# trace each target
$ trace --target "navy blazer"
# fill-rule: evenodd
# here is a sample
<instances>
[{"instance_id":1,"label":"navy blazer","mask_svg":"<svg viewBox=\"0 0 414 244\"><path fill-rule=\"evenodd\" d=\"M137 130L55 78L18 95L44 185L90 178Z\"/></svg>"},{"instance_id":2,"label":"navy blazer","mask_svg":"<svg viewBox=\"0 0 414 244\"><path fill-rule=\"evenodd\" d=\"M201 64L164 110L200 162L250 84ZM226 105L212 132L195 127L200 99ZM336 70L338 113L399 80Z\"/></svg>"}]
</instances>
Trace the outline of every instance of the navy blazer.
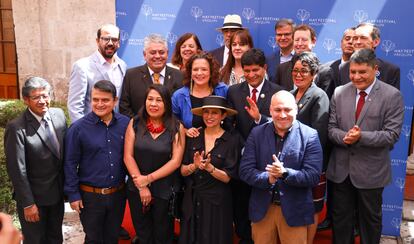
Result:
<instances>
[{"instance_id":1,"label":"navy blazer","mask_svg":"<svg viewBox=\"0 0 414 244\"><path fill-rule=\"evenodd\" d=\"M225 47L224 45L220 47L210 51L209 52L218 62L220 65L220 67L224 66L223 61Z\"/></svg>"},{"instance_id":2,"label":"navy blazer","mask_svg":"<svg viewBox=\"0 0 414 244\"><path fill-rule=\"evenodd\" d=\"M282 213L286 221L289 226L302 226L311 224L315 221L313 220L314 210L313 199L311 190L319 181L322 165L322 150L317 131L303 124L298 121L294 121L283 147L282 152L279 158L288 172L288 176L283 180L279 179L277 182L280 192ZM249 216L251 221L257 222L263 219L271 203L272 193L273 186L268 182L268 174L265 169L266 165L273 162L272 155L276 152L275 137L275 128L273 122L269 122L254 128L247 139L239 170L240 178L252 187L249 205Z\"/></svg>"},{"instance_id":3,"label":"navy blazer","mask_svg":"<svg viewBox=\"0 0 414 244\"><path fill-rule=\"evenodd\" d=\"M276 83L274 80L276 75L278 65L280 64L280 50L281 49L277 48L274 53L266 57L267 71L269 81Z\"/></svg>"}]
</instances>

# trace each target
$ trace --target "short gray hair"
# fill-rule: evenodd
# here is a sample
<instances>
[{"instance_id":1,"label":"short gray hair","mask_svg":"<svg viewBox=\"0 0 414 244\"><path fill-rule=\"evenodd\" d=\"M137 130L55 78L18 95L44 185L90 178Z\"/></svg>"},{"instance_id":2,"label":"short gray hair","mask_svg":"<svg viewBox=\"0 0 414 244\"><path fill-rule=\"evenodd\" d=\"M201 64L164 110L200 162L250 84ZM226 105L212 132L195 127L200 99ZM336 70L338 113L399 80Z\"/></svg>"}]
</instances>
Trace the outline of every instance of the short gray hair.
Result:
<instances>
[{"instance_id":1,"label":"short gray hair","mask_svg":"<svg viewBox=\"0 0 414 244\"><path fill-rule=\"evenodd\" d=\"M25 82L22 88L22 93L23 97L29 97L32 90L39 89L47 89L50 96L52 90L51 86L44 78L38 77L29 77Z\"/></svg>"},{"instance_id":2,"label":"short gray hair","mask_svg":"<svg viewBox=\"0 0 414 244\"><path fill-rule=\"evenodd\" d=\"M168 49L168 45L166 39L162 36L160 34L156 34L154 33L149 35L144 38L144 51L148 48L151 43L159 43L165 46L166 49Z\"/></svg>"}]
</instances>

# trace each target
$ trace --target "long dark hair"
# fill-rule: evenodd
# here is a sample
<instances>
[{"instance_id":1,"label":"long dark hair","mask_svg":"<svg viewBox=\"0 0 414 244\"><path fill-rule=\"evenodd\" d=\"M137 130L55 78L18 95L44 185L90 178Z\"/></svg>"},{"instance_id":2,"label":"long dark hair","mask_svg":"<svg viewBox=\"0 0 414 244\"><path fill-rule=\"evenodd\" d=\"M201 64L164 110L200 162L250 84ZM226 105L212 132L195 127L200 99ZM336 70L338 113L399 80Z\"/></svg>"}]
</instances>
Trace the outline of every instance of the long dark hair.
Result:
<instances>
[{"instance_id":1,"label":"long dark hair","mask_svg":"<svg viewBox=\"0 0 414 244\"><path fill-rule=\"evenodd\" d=\"M232 69L235 65L235 59L232 53L232 44L237 36L239 38L241 43L246 44L251 48L255 47L253 46L253 40L248 30L238 30L231 36L230 41L229 54L228 59L226 63L220 72L220 80L227 84L229 84L230 77Z\"/></svg>"},{"instance_id":2,"label":"long dark hair","mask_svg":"<svg viewBox=\"0 0 414 244\"><path fill-rule=\"evenodd\" d=\"M147 99L148 95L151 90L153 90L159 93L163 101L164 105L164 113L162 117L162 121L166 130L170 132L173 141L175 136L178 132L180 127L180 123L175 117L172 112L172 108L171 95L168 88L166 86L159 84L152 84L147 90L145 96L145 102ZM138 115L134 117L134 125L137 123L135 130L142 132L141 135L148 131L146 125L147 121L150 117L146 109L146 101L145 105L139 110Z\"/></svg>"}]
</instances>

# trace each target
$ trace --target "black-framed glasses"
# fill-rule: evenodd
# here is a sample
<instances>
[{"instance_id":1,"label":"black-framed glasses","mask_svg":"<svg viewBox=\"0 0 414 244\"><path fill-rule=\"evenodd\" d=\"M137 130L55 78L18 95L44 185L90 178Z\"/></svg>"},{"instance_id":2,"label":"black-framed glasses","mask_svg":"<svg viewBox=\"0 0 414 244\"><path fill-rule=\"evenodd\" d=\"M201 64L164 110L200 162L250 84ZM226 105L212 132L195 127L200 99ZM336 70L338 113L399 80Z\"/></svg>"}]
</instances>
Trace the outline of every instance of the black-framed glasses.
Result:
<instances>
[{"instance_id":1,"label":"black-framed glasses","mask_svg":"<svg viewBox=\"0 0 414 244\"><path fill-rule=\"evenodd\" d=\"M36 102L38 102L42 99L45 100L49 100L50 98L50 96L48 95L41 95L37 96L32 96L28 97L33 101Z\"/></svg>"},{"instance_id":2,"label":"black-framed glasses","mask_svg":"<svg viewBox=\"0 0 414 244\"><path fill-rule=\"evenodd\" d=\"M115 44L119 42L119 38L113 37L100 37L101 40L107 44L108 44L111 40L113 44Z\"/></svg>"},{"instance_id":3,"label":"black-framed glasses","mask_svg":"<svg viewBox=\"0 0 414 244\"><path fill-rule=\"evenodd\" d=\"M309 74L310 74L310 70L306 69L293 69L292 71L292 75L295 76L299 73L301 76L305 76Z\"/></svg>"}]
</instances>

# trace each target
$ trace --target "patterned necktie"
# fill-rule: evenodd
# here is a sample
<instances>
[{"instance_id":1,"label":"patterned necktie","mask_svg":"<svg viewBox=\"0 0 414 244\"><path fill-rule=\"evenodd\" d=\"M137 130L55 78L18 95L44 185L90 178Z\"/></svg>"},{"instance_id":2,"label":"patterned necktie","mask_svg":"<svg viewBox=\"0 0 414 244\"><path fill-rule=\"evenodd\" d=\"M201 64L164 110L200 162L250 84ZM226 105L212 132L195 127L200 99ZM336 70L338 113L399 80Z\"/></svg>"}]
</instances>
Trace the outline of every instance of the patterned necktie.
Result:
<instances>
[{"instance_id":1,"label":"patterned necktie","mask_svg":"<svg viewBox=\"0 0 414 244\"><path fill-rule=\"evenodd\" d=\"M251 98L256 104L257 102L257 96L256 98L257 89L255 88L253 89L252 90L252 94Z\"/></svg>"},{"instance_id":2,"label":"patterned necktie","mask_svg":"<svg viewBox=\"0 0 414 244\"><path fill-rule=\"evenodd\" d=\"M359 94L360 96L358 100L357 105L355 116L355 121L357 121L359 117L361 111L365 103L365 98L367 95L368 94L364 91L361 91Z\"/></svg>"},{"instance_id":3,"label":"patterned necktie","mask_svg":"<svg viewBox=\"0 0 414 244\"><path fill-rule=\"evenodd\" d=\"M153 73L153 83L156 84L160 84L160 74L158 73Z\"/></svg>"},{"instance_id":4,"label":"patterned necktie","mask_svg":"<svg viewBox=\"0 0 414 244\"><path fill-rule=\"evenodd\" d=\"M56 155L60 156L60 149L59 151L60 146L58 140L55 135L54 135L52 126L48 123L47 119L43 118L42 117L43 124L44 122L45 132L46 136L49 143L52 147L52 149L56 154Z\"/></svg>"}]
</instances>

